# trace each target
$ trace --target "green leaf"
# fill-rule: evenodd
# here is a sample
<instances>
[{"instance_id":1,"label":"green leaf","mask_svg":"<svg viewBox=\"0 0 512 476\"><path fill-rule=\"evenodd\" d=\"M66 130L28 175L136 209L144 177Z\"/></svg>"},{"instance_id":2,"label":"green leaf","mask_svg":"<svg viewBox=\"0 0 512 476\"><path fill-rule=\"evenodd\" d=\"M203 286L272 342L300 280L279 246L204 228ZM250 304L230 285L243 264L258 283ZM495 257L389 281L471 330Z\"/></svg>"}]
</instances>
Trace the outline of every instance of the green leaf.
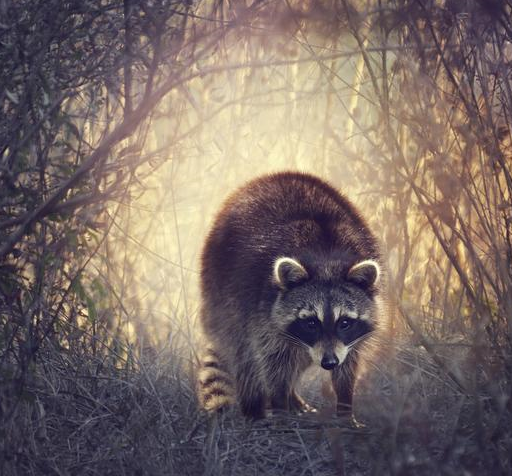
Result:
<instances>
[{"instance_id":1,"label":"green leaf","mask_svg":"<svg viewBox=\"0 0 512 476\"><path fill-rule=\"evenodd\" d=\"M87 304L88 313L88 317L91 322L92 322L96 321L97 317L97 312L95 304L92 298L88 295L87 294L85 299Z\"/></svg>"},{"instance_id":2,"label":"green leaf","mask_svg":"<svg viewBox=\"0 0 512 476\"><path fill-rule=\"evenodd\" d=\"M71 287L73 291L82 301L86 301L86 294L80 279L78 276L74 281Z\"/></svg>"}]
</instances>

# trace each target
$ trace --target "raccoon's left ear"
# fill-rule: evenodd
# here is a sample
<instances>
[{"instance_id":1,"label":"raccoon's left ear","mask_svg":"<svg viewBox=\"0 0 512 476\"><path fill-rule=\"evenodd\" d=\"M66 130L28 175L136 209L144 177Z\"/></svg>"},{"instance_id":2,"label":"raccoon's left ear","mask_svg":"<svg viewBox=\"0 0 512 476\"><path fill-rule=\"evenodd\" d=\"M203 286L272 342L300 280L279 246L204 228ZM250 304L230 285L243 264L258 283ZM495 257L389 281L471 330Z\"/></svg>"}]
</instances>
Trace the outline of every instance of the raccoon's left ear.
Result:
<instances>
[{"instance_id":1,"label":"raccoon's left ear","mask_svg":"<svg viewBox=\"0 0 512 476\"><path fill-rule=\"evenodd\" d=\"M380 276L380 266L376 261L372 260L364 260L352 266L348 272L347 276L347 280L352 282L365 288L369 288L373 285L377 284Z\"/></svg>"},{"instance_id":2,"label":"raccoon's left ear","mask_svg":"<svg viewBox=\"0 0 512 476\"><path fill-rule=\"evenodd\" d=\"M306 269L295 259L288 257L281 257L276 260L274 264L273 277L274 282L283 290L287 290L300 283L309 279L309 275Z\"/></svg>"}]
</instances>

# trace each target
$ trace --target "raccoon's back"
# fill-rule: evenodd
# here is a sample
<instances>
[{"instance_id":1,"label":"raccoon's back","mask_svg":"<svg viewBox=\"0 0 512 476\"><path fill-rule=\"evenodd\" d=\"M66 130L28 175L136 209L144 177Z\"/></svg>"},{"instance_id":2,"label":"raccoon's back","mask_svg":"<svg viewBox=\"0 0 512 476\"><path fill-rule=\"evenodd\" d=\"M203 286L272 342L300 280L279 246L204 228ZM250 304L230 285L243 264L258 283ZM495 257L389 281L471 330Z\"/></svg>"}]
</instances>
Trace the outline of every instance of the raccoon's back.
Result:
<instances>
[{"instance_id":1,"label":"raccoon's back","mask_svg":"<svg viewBox=\"0 0 512 476\"><path fill-rule=\"evenodd\" d=\"M340 251L353 253L354 259L377 256L376 241L364 221L350 202L331 186L313 175L291 172L283 172L262 177L248 183L233 194L226 202L217 216L203 250L201 276L203 302L221 306L227 302L237 303L245 308L251 309L266 301L271 302L275 291L270 284L273 262L280 256L300 257L306 253L327 254Z\"/></svg>"}]
</instances>

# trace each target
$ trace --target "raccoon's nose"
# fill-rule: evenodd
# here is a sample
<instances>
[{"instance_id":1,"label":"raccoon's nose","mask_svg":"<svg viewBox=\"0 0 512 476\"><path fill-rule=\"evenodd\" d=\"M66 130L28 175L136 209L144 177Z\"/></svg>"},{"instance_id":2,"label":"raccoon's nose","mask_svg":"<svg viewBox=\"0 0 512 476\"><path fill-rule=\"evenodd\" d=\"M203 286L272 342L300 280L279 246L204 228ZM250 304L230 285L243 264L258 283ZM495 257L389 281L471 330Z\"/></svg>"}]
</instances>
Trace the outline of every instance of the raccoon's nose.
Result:
<instances>
[{"instance_id":1,"label":"raccoon's nose","mask_svg":"<svg viewBox=\"0 0 512 476\"><path fill-rule=\"evenodd\" d=\"M331 370L333 369L339 364L339 360L335 354L329 354L325 353L321 361L321 367L327 370Z\"/></svg>"}]
</instances>

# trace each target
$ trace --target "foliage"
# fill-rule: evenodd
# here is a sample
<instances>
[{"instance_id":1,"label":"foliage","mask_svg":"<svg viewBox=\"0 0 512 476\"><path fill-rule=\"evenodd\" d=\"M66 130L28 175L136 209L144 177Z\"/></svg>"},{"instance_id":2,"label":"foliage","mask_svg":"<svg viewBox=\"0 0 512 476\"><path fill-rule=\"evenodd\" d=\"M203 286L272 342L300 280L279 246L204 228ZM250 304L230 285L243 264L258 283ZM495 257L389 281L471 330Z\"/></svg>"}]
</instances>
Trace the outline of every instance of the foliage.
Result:
<instances>
[{"instance_id":1,"label":"foliage","mask_svg":"<svg viewBox=\"0 0 512 476\"><path fill-rule=\"evenodd\" d=\"M512 4L508 1L289 1L248 2L145 0L104 0L100 2L0 1L0 254L0 460L4 474L169 474L251 474L462 474L506 474L510 472L512 393L512 227L511 124ZM199 343L196 326L198 254L210 220L229 190L257 174L286 167L314 171L342 189L362 209L382 241L387 257L393 319L392 342L360 385L357 411L367 423L367 430L351 429L322 411L318 419L278 416L255 426L231 413L210 421L195 408L193 374ZM328 404L313 384L310 395L320 408Z\"/></svg>"}]
</instances>

